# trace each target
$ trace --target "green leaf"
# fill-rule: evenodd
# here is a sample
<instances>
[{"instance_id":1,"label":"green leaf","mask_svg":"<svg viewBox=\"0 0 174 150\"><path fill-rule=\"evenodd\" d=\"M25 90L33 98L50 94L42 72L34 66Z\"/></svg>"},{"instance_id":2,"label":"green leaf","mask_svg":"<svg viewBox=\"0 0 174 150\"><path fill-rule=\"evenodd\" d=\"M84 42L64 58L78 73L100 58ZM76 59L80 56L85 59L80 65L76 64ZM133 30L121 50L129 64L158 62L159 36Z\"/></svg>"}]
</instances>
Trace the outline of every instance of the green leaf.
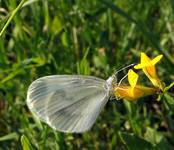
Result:
<instances>
[{"instance_id":1,"label":"green leaf","mask_svg":"<svg viewBox=\"0 0 174 150\"><path fill-rule=\"evenodd\" d=\"M24 7L32 4L40 0L27 0L23 5L22 7Z\"/></svg>"},{"instance_id":2,"label":"green leaf","mask_svg":"<svg viewBox=\"0 0 174 150\"><path fill-rule=\"evenodd\" d=\"M157 144L155 148L158 150L173 150L173 146L169 144L169 143L166 138L162 138L160 142Z\"/></svg>"},{"instance_id":3,"label":"green leaf","mask_svg":"<svg viewBox=\"0 0 174 150\"><path fill-rule=\"evenodd\" d=\"M160 142L163 137L162 134L161 134L153 129L148 127L147 127L145 135L145 139L151 143L151 144L155 145Z\"/></svg>"},{"instance_id":4,"label":"green leaf","mask_svg":"<svg viewBox=\"0 0 174 150\"><path fill-rule=\"evenodd\" d=\"M5 78L0 81L0 85L3 84L8 81L12 79L16 76L22 72L23 72L24 69L28 69L33 67L37 67L41 66L45 64L45 60L43 58L39 57L35 57L35 58L26 59L19 63L15 64L14 65L14 66L11 71L12 71L12 72L8 74Z\"/></svg>"},{"instance_id":5,"label":"green leaf","mask_svg":"<svg viewBox=\"0 0 174 150\"><path fill-rule=\"evenodd\" d=\"M58 34L62 29L62 24L59 18L56 16L53 21L52 23L51 30L53 33Z\"/></svg>"},{"instance_id":6,"label":"green leaf","mask_svg":"<svg viewBox=\"0 0 174 150\"><path fill-rule=\"evenodd\" d=\"M40 130L43 130L43 127L41 122L39 118L33 113L32 114L33 118L37 126Z\"/></svg>"},{"instance_id":7,"label":"green leaf","mask_svg":"<svg viewBox=\"0 0 174 150\"><path fill-rule=\"evenodd\" d=\"M80 62L77 63L77 70L78 74L87 75L91 74L90 73L90 65L86 58L88 54L89 50L90 49L87 49L83 58Z\"/></svg>"},{"instance_id":8,"label":"green leaf","mask_svg":"<svg viewBox=\"0 0 174 150\"><path fill-rule=\"evenodd\" d=\"M18 139L18 134L15 132L11 133L10 133L4 136L0 137L0 141L12 140L17 139Z\"/></svg>"},{"instance_id":9,"label":"green leaf","mask_svg":"<svg viewBox=\"0 0 174 150\"><path fill-rule=\"evenodd\" d=\"M129 114L132 114L131 102L127 101L129 100L125 100L123 101L127 111L128 111Z\"/></svg>"},{"instance_id":10,"label":"green leaf","mask_svg":"<svg viewBox=\"0 0 174 150\"><path fill-rule=\"evenodd\" d=\"M69 46L69 44L67 32L63 32L61 36L61 41L64 46L67 47Z\"/></svg>"},{"instance_id":11,"label":"green leaf","mask_svg":"<svg viewBox=\"0 0 174 150\"><path fill-rule=\"evenodd\" d=\"M173 105L174 107L174 98L167 93L165 93L164 96L166 100L169 105Z\"/></svg>"},{"instance_id":12,"label":"green leaf","mask_svg":"<svg viewBox=\"0 0 174 150\"><path fill-rule=\"evenodd\" d=\"M167 92L170 88L174 86L174 82L173 81L170 85L164 88L164 92Z\"/></svg>"},{"instance_id":13,"label":"green leaf","mask_svg":"<svg viewBox=\"0 0 174 150\"><path fill-rule=\"evenodd\" d=\"M169 144L167 140L162 133L156 131L156 130L149 127L148 127L144 136L146 140L150 142L155 148L163 150L164 149L170 150L172 148L170 144Z\"/></svg>"},{"instance_id":14,"label":"green leaf","mask_svg":"<svg viewBox=\"0 0 174 150\"><path fill-rule=\"evenodd\" d=\"M32 150L33 149L28 139L25 135L22 135L21 137L21 141L23 149L24 150Z\"/></svg>"},{"instance_id":15,"label":"green leaf","mask_svg":"<svg viewBox=\"0 0 174 150\"><path fill-rule=\"evenodd\" d=\"M141 147L141 150L153 149L152 148L152 147L151 143L150 143L143 139L137 136L132 134L122 133L121 132L119 133L121 140L129 150L140 150Z\"/></svg>"}]
</instances>

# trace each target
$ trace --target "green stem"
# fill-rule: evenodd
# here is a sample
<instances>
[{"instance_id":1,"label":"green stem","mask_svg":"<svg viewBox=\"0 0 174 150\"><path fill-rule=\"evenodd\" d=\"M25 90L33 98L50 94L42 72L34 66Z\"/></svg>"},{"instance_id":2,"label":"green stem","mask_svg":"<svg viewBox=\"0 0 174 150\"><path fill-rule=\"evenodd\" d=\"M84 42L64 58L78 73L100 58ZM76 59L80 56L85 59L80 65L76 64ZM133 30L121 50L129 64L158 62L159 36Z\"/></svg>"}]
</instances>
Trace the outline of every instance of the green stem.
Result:
<instances>
[{"instance_id":1,"label":"green stem","mask_svg":"<svg viewBox=\"0 0 174 150\"><path fill-rule=\"evenodd\" d=\"M26 0L22 0L16 8L17 9L13 10L11 15L4 26L0 33L0 38L4 32L12 20L16 14L20 9L22 7Z\"/></svg>"}]
</instances>

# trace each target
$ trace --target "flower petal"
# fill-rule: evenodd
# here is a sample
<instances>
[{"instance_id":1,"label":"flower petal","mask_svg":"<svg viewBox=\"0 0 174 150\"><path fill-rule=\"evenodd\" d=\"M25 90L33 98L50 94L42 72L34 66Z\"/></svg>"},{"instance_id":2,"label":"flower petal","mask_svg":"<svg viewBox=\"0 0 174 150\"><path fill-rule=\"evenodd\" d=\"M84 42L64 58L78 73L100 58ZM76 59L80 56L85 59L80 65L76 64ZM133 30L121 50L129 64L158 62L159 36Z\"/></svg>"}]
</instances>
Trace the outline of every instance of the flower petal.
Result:
<instances>
[{"instance_id":1,"label":"flower petal","mask_svg":"<svg viewBox=\"0 0 174 150\"><path fill-rule=\"evenodd\" d=\"M157 56L151 61L154 66L157 62L159 62L160 61L163 56L164 55L159 55Z\"/></svg>"},{"instance_id":2,"label":"flower petal","mask_svg":"<svg viewBox=\"0 0 174 150\"><path fill-rule=\"evenodd\" d=\"M145 53L141 52L141 64L143 64L147 66L148 65L152 65L151 60Z\"/></svg>"},{"instance_id":3,"label":"flower petal","mask_svg":"<svg viewBox=\"0 0 174 150\"><path fill-rule=\"evenodd\" d=\"M138 64L133 67L136 69L141 69L147 66L147 64Z\"/></svg>"},{"instance_id":4,"label":"flower petal","mask_svg":"<svg viewBox=\"0 0 174 150\"><path fill-rule=\"evenodd\" d=\"M151 60L145 53L141 52L141 63L139 64L134 66L135 69L143 69L145 67L153 65Z\"/></svg>"},{"instance_id":5,"label":"flower petal","mask_svg":"<svg viewBox=\"0 0 174 150\"><path fill-rule=\"evenodd\" d=\"M138 74L136 74L131 68L128 72L128 81L132 88L134 88L135 87L138 80Z\"/></svg>"},{"instance_id":6,"label":"flower petal","mask_svg":"<svg viewBox=\"0 0 174 150\"><path fill-rule=\"evenodd\" d=\"M117 97L132 101L135 100L136 100L142 97L149 95L155 94L159 92L159 89L157 88L143 87L145 86L136 85L134 89L133 90L133 95L132 92L132 87L127 85L121 85L117 87L114 87L114 95Z\"/></svg>"},{"instance_id":7,"label":"flower petal","mask_svg":"<svg viewBox=\"0 0 174 150\"><path fill-rule=\"evenodd\" d=\"M163 89L163 87L161 83L159 78L158 77L155 66L156 63L160 61L163 56L164 55L159 55L153 59L150 59L146 54L142 52L141 55L141 63L133 67L136 69L142 69L143 71L150 80L154 86L159 88L162 89Z\"/></svg>"}]
</instances>

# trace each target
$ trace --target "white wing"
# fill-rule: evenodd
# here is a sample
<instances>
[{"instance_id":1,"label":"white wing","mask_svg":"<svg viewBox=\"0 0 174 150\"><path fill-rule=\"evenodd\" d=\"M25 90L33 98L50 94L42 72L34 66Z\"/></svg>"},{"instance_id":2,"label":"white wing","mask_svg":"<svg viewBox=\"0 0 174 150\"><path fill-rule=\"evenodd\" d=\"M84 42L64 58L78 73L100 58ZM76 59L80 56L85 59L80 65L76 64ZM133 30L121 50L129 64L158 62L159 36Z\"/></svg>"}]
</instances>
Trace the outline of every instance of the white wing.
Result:
<instances>
[{"instance_id":1,"label":"white wing","mask_svg":"<svg viewBox=\"0 0 174 150\"><path fill-rule=\"evenodd\" d=\"M27 97L27 104L31 111L35 113L38 117L49 125L53 128L60 131L67 132L83 132L90 129L100 112L107 102L109 98L109 90L106 81L101 79L90 76L68 75L56 75L52 76L48 76L38 79L31 84L28 90Z\"/></svg>"}]
</instances>

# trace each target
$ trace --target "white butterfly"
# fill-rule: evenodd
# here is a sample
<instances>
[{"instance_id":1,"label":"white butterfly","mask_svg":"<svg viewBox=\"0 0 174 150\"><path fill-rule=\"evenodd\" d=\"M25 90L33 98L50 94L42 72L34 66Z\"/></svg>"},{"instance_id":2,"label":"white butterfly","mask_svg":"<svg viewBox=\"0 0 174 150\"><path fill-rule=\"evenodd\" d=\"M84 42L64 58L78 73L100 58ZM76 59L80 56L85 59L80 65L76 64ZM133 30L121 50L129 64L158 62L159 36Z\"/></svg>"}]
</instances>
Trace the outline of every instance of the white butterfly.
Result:
<instances>
[{"instance_id":1,"label":"white butterfly","mask_svg":"<svg viewBox=\"0 0 174 150\"><path fill-rule=\"evenodd\" d=\"M43 121L56 130L66 132L76 132L78 133L86 131L90 129L94 123L97 117L109 99L111 95L113 86L112 85L115 76L110 77L106 81L102 79L90 76L74 75L54 75L52 76L46 76L38 79L32 83L29 87L27 95L27 104L30 110L34 113Z\"/></svg>"},{"instance_id":2,"label":"white butterfly","mask_svg":"<svg viewBox=\"0 0 174 150\"><path fill-rule=\"evenodd\" d=\"M115 75L109 77L106 81L102 79L91 76L75 75L55 75L51 76L46 76L38 79L32 83L29 87L27 95L27 104L30 110L37 115L40 119L46 123L51 127L56 130L66 132L74 132L79 133L84 132L90 129L94 123L99 114L109 99L109 97L113 95L114 88L117 88L117 84L118 86L126 76L122 78L118 84L116 83L116 79ZM131 64L116 72L116 74L122 70L129 67L135 64Z\"/></svg>"}]
</instances>

